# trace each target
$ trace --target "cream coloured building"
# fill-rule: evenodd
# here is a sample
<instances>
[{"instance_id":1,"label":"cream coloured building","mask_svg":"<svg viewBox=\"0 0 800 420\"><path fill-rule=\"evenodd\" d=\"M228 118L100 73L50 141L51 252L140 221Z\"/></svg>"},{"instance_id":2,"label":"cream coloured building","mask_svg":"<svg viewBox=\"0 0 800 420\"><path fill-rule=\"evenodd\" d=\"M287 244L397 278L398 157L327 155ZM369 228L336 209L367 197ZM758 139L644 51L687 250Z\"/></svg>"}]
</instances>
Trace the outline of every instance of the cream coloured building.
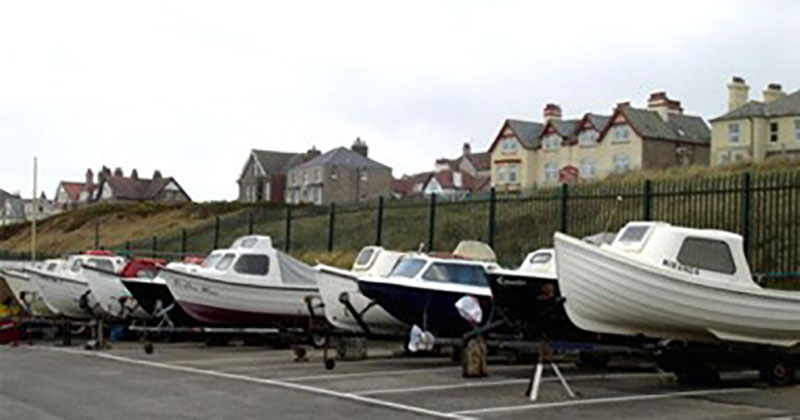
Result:
<instances>
[{"instance_id":1,"label":"cream coloured building","mask_svg":"<svg viewBox=\"0 0 800 420\"><path fill-rule=\"evenodd\" d=\"M710 136L710 130L701 117L684 114L679 102L669 99L663 91L651 94L646 108L636 108L627 103L618 104L610 116L587 113L578 119L562 119L561 108L551 103L545 107L543 123L509 119L505 121L489 150L492 158L491 185L501 192L513 192L580 180L600 179L614 173L640 169L660 169L675 166L708 165Z\"/></svg>"},{"instance_id":2,"label":"cream coloured building","mask_svg":"<svg viewBox=\"0 0 800 420\"><path fill-rule=\"evenodd\" d=\"M744 163L759 162L778 159L796 159L800 154L800 89L790 94L785 93L779 84L769 84L763 92L763 101L749 101L749 87L743 78L734 77L728 85L728 112L711 120L712 128L712 154L711 161L714 166Z\"/></svg>"}]
</instances>

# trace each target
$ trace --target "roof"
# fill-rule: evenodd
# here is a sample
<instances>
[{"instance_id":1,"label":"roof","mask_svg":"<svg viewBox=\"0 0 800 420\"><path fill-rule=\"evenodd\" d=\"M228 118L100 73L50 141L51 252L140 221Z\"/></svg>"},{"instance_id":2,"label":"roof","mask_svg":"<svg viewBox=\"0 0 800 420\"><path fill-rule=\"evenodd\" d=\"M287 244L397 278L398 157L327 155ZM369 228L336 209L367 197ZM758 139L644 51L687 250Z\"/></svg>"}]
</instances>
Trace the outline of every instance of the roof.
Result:
<instances>
[{"instance_id":1,"label":"roof","mask_svg":"<svg viewBox=\"0 0 800 420\"><path fill-rule=\"evenodd\" d=\"M344 147L338 147L290 169L302 169L323 166L333 166L363 168L377 168L391 170L391 168L383 164L373 160L349 149Z\"/></svg>"},{"instance_id":2,"label":"roof","mask_svg":"<svg viewBox=\"0 0 800 420\"><path fill-rule=\"evenodd\" d=\"M595 129L599 131L603 130L606 125L610 119L610 116L601 115L589 113L585 114L585 118L589 120L595 128Z\"/></svg>"},{"instance_id":3,"label":"roof","mask_svg":"<svg viewBox=\"0 0 800 420\"><path fill-rule=\"evenodd\" d=\"M252 154L266 172L272 174L277 174L284 173L293 167L301 163L303 155L302 153L297 153L263 150L253 149L251 152Z\"/></svg>"},{"instance_id":4,"label":"roof","mask_svg":"<svg viewBox=\"0 0 800 420\"><path fill-rule=\"evenodd\" d=\"M656 111L635 108L628 106L621 106L614 112L623 114L627 122L639 136L645 138L706 144L710 142L711 135L710 130L703 119L699 117L681 114L669 114L667 121L663 120Z\"/></svg>"},{"instance_id":5,"label":"roof","mask_svg":"<svg viewBox=\"0 0 800 420\"><path fill-rule=\"evenodd\" d=\"M506 122L511 129L517 134L518 138L524 147L529 148L533 148L536 140L541 133L544 127L543 123L525 121L512 119L507 119Z\"/></svg>"},{"instance_id":6,"label":"roof","mask_svg":"<svg viewBox=\"0 0 800 420\"><path fill-rule=\"evenodd\" d=\"M391 182L391 192L398 193L403 195L407 195L413 192L413 187L414 183L409 179L401 178L399 179L393 178Z\"/></svg>"},{"instance_id":7,"label":"roof","mask_svg":"<svg viewBox=\"0 0 800 420\"><path fill-rule=\"evenodd\" d=\"M90 193L94 191L98 186L97 184L88 184L81 182L61 181L61 185L71 201L78 201L80 198L80 194L85 191Z\"/></svg>"},{"instance_id":8,"label":"roof","mask_svg":"<svg viewBox=\"0 0 800 420\"><path fill-rule=\"evenodd\" d=\"M469 173L462 171L445 170L445 171L434 172L431 178L436 180L439 185L443 188L449 189L464 190L474 192L480 190L486 183L489 177L472 177ZM461 186L456 186L454 182L454 173L461 173Z\"/></svg>"},{"instance_id":9,"label":"roof","mask_svg":"<svg viewBox=\"0 0 800 420\"><path fill-rule=\"evenodd\" d=\"M122 200L148 200L155 199L162 190L173 181L188 198L188 195L172 177L158 178L153 179L135 178L120 176L108 176L101 184L108 184L112 190L115 198Z\"/></svg>"},{"instance_id":10,"label":"roof","mask_svg":"<svg viewBox=\"0 0 800 420\"><path fill-rule=\"evenodd\" d=\"M739 107L711 120L712 122L754 117L766 117L796 116L800 115L800 90L779 99L767 103L756 101L751 101Z\"/></svg>"},{"instance_id":11,"label":"roof","mask_svg":"<svg viewBox=\"0 0 800 420\"><path fill-rule=\"evenodd\" d=\"M580 121L576 119L571 120L552 120L548 123L553 126L559 134L563 137L567 137L571 135Z\"/></svg>"},{"instance_id":12,"label":"roof","mask_svg":"<svg viewBox=\"0 0 800 420\"><path fill-rule=\"evenodd\" d=\"M436 163L445 163L452 169L457 169L458 167L464 159L468 160L477 171L486 171L491 169L491 153L487 151L488 152L472 153L466 154L454 159L441 158L436 160Z\"/></svg>"}]
</instances>

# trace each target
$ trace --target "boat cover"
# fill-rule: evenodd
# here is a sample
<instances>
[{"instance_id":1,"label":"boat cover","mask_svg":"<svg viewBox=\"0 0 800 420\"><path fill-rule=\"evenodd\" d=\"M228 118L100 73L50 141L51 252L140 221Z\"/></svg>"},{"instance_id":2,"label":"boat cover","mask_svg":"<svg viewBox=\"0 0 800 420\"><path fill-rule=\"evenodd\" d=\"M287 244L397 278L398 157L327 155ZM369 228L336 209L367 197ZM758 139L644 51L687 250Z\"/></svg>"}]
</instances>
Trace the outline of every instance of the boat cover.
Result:
<instances>
[{"instance_id":1,"label":"boat cover","mask_svg":"<svg viewBox=\"0 0 800 420\"><path fill-rule=\"evenodd\" d=\"M276 250L276 253L279 264L281 276L281 281L286 284L303 285L316 285L317 272L313 268L283 252Z\"/></svg>"},{"instance_id":2,"label":"boat cover","mask_svg":"<svg viewBox=\"0 0 800 420\"><path fill-rule=\"evenodd\" d=\"M453 252L453 255L467 259L489 262L496 262L496 255L492 249L485 243L478 241L461 241Z\"/></svg>"}]
</instances>

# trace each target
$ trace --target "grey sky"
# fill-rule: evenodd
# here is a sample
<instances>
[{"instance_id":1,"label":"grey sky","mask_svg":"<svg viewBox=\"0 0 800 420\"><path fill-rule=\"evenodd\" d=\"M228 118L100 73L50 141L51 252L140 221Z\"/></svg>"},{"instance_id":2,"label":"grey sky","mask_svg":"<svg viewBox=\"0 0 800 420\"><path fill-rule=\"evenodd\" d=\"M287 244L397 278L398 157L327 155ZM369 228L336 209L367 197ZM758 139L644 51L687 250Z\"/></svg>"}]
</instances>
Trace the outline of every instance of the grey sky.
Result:
<instances>
[{"instance_id":1,"label":"grey sky","mask_svg":"<svg viewBox=\"0 0 800 420\"><path fill-rule=\"evenodd\" d=\"M393 167L395 176L431 168L436 157L458 155L462 141L471 140L474 150L488 147L504 117L539 119L545 102L560 103L566 117L589 111L608 113L617 102L628 100L642 106L649 91L665 90L688 111L709 118L724 112L727 82L734 73L747 79L757 100L767 82L779 82L788 90L800 89L800 2L794 1L490 1L240 2L160 1L106 2L63 2L8 1L0 5L0 188L30 196L32 156L40 157L40 186L51 197L59 180L82 180L86 167L138 168L140 175L149 176L155 168L176 177L195 200L232 199L237 195L235 180L251 147L292 151L349 145L357 135L368 142L371 157Z\"/></svg>"}]
</instances>

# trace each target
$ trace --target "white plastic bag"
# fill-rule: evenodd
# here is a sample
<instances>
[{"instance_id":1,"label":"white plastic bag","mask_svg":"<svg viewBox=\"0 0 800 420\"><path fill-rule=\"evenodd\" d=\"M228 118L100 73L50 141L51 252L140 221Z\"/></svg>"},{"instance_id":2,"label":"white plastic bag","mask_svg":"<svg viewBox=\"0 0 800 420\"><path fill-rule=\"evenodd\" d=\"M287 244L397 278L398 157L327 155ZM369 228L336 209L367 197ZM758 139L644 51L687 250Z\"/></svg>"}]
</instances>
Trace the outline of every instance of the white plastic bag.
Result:
<instances>
[{"instance_id":1,"label":"white plastic bag","mask_svg":"<svg viewBox=\"0 0 800 420\"><path fill-rule=\"evenodd\" d=\"M435 343L435 337L429 332L423 330L416 325L413 325L410 334L408 345L408 350L413 353L420 351L432 351Z\"/></svg>"},{"instance_id":2,"label":"white plastic bag","mask_svg":"<svg viewBox=\"0 0 800 420\"><path fill-rule=\"evenodd\" d=\"M460 316L469 322L474 325L480 324L482 320L482 311L478 299L472 296L467 295L459 299L455 304Z\"/></svg>"}]
</instances>

